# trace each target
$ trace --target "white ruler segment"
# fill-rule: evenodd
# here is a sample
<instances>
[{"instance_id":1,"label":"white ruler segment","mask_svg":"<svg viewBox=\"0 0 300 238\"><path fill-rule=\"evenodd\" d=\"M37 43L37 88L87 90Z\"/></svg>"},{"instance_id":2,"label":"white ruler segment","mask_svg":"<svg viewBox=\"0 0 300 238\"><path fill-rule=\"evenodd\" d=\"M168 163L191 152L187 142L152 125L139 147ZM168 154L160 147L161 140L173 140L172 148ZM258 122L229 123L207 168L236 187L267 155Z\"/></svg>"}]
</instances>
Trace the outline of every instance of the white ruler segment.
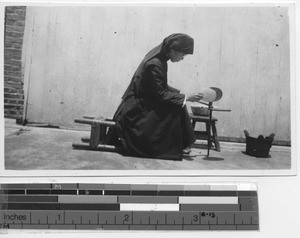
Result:
<instances>
[{"instance_id":1,"label":"white ruler segment","mask_svg":"<svg viewBox=\"0 0 300 238\"><path fill-rule=\"evenodd\" d=\"M121 203L120 206L120 211L179 211L179 204L149 204L133 203L127 204Z\"/></svg>"}]
</instances>

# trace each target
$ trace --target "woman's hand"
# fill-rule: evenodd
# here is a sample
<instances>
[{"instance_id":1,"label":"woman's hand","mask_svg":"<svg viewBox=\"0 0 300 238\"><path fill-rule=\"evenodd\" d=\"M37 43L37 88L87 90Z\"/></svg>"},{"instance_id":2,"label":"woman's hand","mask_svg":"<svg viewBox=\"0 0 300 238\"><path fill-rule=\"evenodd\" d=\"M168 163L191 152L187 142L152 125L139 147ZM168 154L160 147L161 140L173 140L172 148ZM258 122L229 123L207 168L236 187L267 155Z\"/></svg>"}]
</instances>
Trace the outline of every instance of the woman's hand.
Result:
<instances>
[{"instance_id":1,"label":"woman's hand","mask_svg":"<svg viewBox=\"0 0 300 238\"><path fill-rule=\"evenodd\" d=\"M201 93L195 93L191 94L187 95L187 96L186 100L192 102L196 102L200 101L203 97L203 94Z\"/></svg>"}]
</instances>

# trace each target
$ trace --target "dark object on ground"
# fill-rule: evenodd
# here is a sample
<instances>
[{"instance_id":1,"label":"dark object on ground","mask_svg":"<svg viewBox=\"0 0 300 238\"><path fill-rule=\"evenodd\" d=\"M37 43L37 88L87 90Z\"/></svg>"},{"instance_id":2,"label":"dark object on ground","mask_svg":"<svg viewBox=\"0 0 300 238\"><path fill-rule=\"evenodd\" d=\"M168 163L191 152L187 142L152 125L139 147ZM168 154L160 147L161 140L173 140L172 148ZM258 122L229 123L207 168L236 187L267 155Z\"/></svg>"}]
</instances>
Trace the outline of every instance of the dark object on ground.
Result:
<instances>
[{"instance_id":1,"label":"dark object on ground","mask_svg":"<svg viewBox=\"0 0 300 238\"><path fill-rule=\"evenodd\" d=\"M269 152L273 142L275 134L273 133L268 136L264 138L264 136L262 135L260 135L256 138L250 136L247 130L244 130L244 131L246 138L246 154L257 157L262 157L264 158L269 157Z\"/></svg>"}]
</instances>

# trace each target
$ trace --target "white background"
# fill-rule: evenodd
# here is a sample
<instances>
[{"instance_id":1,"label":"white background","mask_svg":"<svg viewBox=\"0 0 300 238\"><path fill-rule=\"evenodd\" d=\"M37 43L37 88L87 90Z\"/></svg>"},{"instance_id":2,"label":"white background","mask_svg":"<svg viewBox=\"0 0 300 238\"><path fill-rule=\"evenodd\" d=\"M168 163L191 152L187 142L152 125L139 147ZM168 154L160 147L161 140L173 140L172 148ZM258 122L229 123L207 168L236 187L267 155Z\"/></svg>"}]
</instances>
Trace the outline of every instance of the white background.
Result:
<instances>
[{"instance_id":1,"label":"white background","mask_svg":"<svg viewBox=\"0 0 300 238\"><path fill-rule=\"evenodd\" d=\"M212 238L216 237L245 238L251 237L252 238L261 237L266 238L270 237L274 238L291 237L300 237L300 176L273 176L263 177L254 176L252 177L162 177L158 178L154 177L142 177L136 178L130 177L124 178L120 177L84 178L74 178L70 177L62 178L22 178L4 177L0 178L0 183L15 182L22 182L26 183L33 182L43 182L47 183L66 182L95 182L103 183L108 182L136 183L151 182L181 183L184 182L194 183L199 182L209 182L218 181L216 182L229 181L239 182L246 181L257 182L258 188L259 209L260 221L260 231L200 231L194 232L179 231L175 232L169 231L149 231L145 232L135 231L52 231L46 231L6 230L0 230L0 238L13 237L73 237L141 237L182 237L199 237ZM296 24L296 46L299 45L300 19L300 5L298 1L295 2ZM300 122L299 117L299 110L297 110L293 118L297 120L293 125L292 130L297 132L299 138L299 126ZM295 156L299 155L299 148L297 148L296 137L293 141ZM300 54L299 47L296 50L296 65L299 65L299 59ZM238 3L247 1L217 1L220 3ZM299 66L296 69L296 79L300 78ZM286 3L291 1L268 1L276 3ZM299 81L296 80L297 93L299 91ZM299 107L299 96L296 95L297 106ZM299 175L300 170L299 165L297 165L297 171ZM263 2L261 1L250 1L253 2ZM172 1L177 3L182 1ZM1 131L3 129L1 124Z\"/></svg>"}]
</instances>

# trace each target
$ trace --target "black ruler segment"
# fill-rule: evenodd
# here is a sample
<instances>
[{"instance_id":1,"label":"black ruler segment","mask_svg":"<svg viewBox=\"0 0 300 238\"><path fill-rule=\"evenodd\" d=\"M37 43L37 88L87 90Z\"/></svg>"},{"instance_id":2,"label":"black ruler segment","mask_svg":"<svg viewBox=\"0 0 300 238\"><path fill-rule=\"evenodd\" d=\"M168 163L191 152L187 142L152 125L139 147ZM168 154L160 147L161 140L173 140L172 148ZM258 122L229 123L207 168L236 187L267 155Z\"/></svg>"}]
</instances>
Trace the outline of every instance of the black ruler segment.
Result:
<instances>
[{"instance_id":1,"label":"black ruler segment","mask_svg":"<svg viewBox=\"0 0 300 238\"><path fill-rule=\"evenodd\" d=\"M238 196L237 191L210 191L209 194L209 196Z\"/></svg>"},{"instance_id":2,"label":"black ruler segment","mask_svg":"<svg viewBox=\"0 0 300 238\"><path fill-rule=\"evenodd\" d=\"M0 184L0 228L7 229L70 229L89 230L93 229L112 230L259 230L258 200L256 187L251 183L242 186L231 184L173 185L151 184L74 184L63 183L59 184Z\"/></svg>"},{"instance_id":3,"label":"black ruler segment","mask_svg":"<svg viewBox=\"0 0 300 238\"><path fill-rule=\"evenodd\" d=\"M51 194L51 190L49 189L27 189L26 192L26 194L37 194L42 195L40 194L44 194L48 195L46 194Z\"/></svg>"},{"instance_id":4,"label":"black ruler segment","mask_svg":"<svg viewBox=\"0 0 300 238\"><path fill-rule=\"evenodd\" d=\"M58 203L13 203L8 202L7 204L3 204L2 211L3 209L12 210L63 210L115 210L119 211L120 209L120 204L114 203L116 204L111 204L107 203L103 204L86 204L70 203L68 204Z\"/></svg>"},{"instance_id":5,"label":"black ruler segment","mask_svg":"<svg viewBox=\"0 0 300 238\"><path fill-rule=\"evenodd\" d=\"M44 210L59 210L60 208L60 204L56 203L22 203L18 202L16 203L12 203L8 202L6 205L8 210Z\"/></svg>"},{"instance_id":6,"label":"black ruler segment","mask_svg":"<svg viewBox=\"0 0 300 238\"><path fill-rule=\"evenodd\" d=\"M79 190L78 193L80 195L103 195L103 190Z\"/></svg>"},{"instance_id":7,"label":"black ruler segment","mask_svg":"<svg viewBox=\"0 0 300 238\"><path fill-rule=\"evenodd\" d=\"M185 191L185 194L183 195L188 196L210 196L210 191L203 191L199 190L201 191Z\"/></svg>"},{"instance_id":8,"label":"black ruler segment","mask_svg":"<svg viewBox=\"0 0 300 238\"><path fill-rule=\"evenodd\" d=\"M257 191L237 191L239 197L240 196L257 196Z\"/></svg>"},{"instance_id":9,"label":"black ruler segment","mask_svg":"<svg viewBox=\"0 0 300 238\"><path fill-rule=\"evenodd\" d=\"M119 211L120 209L120 204L111 204L107 203L103 204L75 204L70 203L72 204L60 204L60 209L63 210L114 210Z\"/></svg>"},{"instance_id":10,"label":"black ruler segment","mask_svg":"<svg viewBox=\"0 0 300 238\"><path fill-rule=\"evenodd\" d=\"M164 191L158 191L158 194L156 195L161 196L184 196L184 191L177 191L168 190Z\"/></svg>"},{"instance_id":11,"label":"black ruler segment","mask_svg":"<svg viewBox=\"0 0 300 238\"><path fill-rule=\"evenodd\" d=\"M105 190L104 193L104 195L129 195L132 193L128 190Z\"/></svg>"},{"instance_id":12,"label":"black ruler segment","mask_svg":"<svg viewBox=\"0 0 300 238\"><path fill-rule=\"evenodd\" d=\"M132 195L141 196L150 196L148 195L152 196L156 196L158 195L158 191L152 190L133 190L132 193Z\"/></svg>"},{"instance_id":13,"label":"black ruler segment","mask_svg":"<svg viewBox=\"0 0 300 238\"><path fill-rule=\"evenodd\" d=\"M239 197L239 203L241 207L242 212L243 211L258 211L258 201L256 197L257 196L253 197L247 196L249 197L244 196L246 197Z\"/></svg>"},{"instance_id":14,"label":"black ruler segment","mask_svg":"<svg viewBox=\"0 0 300 238\"><path fill-rule=\"evenodd\" d=\"M58 196L43 196L39 195L35 196L29 195L17 195L19 196L10 195L2 196L0 194L0 201L3 199L5 199L7 203L14 202L24 203L28 202L33 203L39 203L44 202L53 203L58 202Z\"/></svg>"},{"instance_id":15,"label":"black ruler segment","mask_svg":"<svg viewBox=\"0 0 300 238\"><path fill-rule=\"evenodd\" d=\"M77 195L77 190L61 190L63 189L59 190L61 189L57 189L55 190L50 190L51 194L63 194L67 195L68 194L73 195Z\"/></svg>"},{"instance_id":16,"label":"black ruler segment","mask_svg":"<svg viewBox=\"0 0 300 238\"><path fill-rule=\"evenodd\" d=\"M238 204L180 204L180 210L183 211L221 211L240 211L240 205Z\"/></svg>"},{"instance_id":17,"label":"black ruler segment","mask_svg":"<svg viewBox=\"0 0 300 238\"><path fill-rule=\"evenodd\" d=\"M12 189L14 190L10 190L4 189L6 190L0 190L0 194L25 194L25 190L18 190Z\"/></svg>"}]
</instances>

